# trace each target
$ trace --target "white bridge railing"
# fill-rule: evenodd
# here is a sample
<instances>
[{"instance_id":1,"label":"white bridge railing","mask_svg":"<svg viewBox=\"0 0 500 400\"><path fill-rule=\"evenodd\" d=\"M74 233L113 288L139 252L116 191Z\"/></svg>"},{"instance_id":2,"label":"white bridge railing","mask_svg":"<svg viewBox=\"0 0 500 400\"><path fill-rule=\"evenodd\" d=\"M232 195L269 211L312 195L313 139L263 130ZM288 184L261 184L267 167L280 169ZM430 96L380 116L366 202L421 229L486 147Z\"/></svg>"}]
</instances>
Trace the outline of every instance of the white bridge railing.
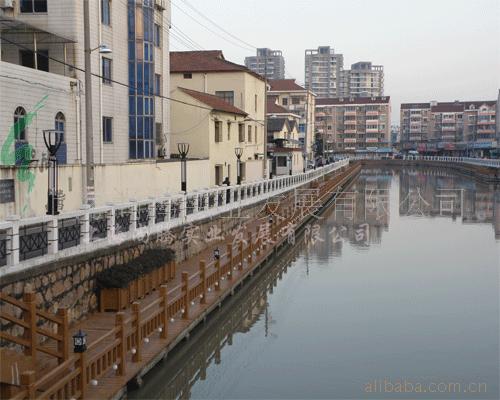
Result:
<instances>
[{"instance_id":1,"label":"white bridge railing","mask_svg":"<svg viewBox=\"0 0 500 400\"><path fill-rule=\"evenodd\" d=\"M155 234L257 203L305 184L348 165L349 159L344 159L304 173L263 180L232 186L218 186L214 188L170 195L96 208L83 207L76 211L63 213L57 216L46 216L24 219L14 216L0 222L0 277L9 274L66 257L88 253L132 240L144 239L148 235Z\"/></svg>"},{"instance_id":2,"label":"white bridge railing","mask_svg":"<svg viewBox=\"0 0 500 400\"><path fill-rule=\"evenodd\" d=\"M405 155L402 160L413 161L418 161L420 160L427 161L455 163L460 163L469 164L488 167L493 168L500 168L500 160L494 159L485 159L466 157L458 157L436 156L419 156ZM372 159L379 160L384 159L384 157L379 155L357 155L348 157L351 160L368 160Z\"/></svg>"}]
</instances>

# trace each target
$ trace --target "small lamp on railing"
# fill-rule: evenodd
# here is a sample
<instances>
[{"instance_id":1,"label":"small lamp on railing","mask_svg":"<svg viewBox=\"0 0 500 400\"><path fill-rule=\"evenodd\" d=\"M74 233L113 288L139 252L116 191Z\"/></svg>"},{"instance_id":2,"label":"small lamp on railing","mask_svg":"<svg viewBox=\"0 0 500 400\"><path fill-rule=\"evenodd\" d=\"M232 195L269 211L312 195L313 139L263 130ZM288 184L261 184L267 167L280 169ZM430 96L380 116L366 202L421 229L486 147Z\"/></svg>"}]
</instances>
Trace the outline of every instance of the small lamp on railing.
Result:
<instances>
[{"instance_id":1,"label":"small lamp on railing","mask_svg":"<svg viewBox=\"0 0 500 400\"><path fill-rule=\"evenodd\" d=\"M87 349L87 334L80 329L74 336L73 334L73 344L74 348L73 349L74 353L82 353L86 351Z\"/></svg>"},{"instance_id":2,"label":"small lamp on railing","mask_svg":"<svg viewBox=\"0 0 500 400\"><path fill-rule=\"evenodd\" d=\"M181 158L181 191L182 191L186 193L187 191L187 156L190 147L188 143L178 143L177 146L179 154Z\"/></svg>"},{"instance_id":3,"label":"small lamp on railing","mask_svg":"<svg viewBox=\"0 0 500 400\"><path fill-rule=\"evenodd\" d=\"M220 258L220 251L218 247L214 249L214 258L215 260L219 260Z\"/></svg>"},{"instance_id":4,"label":"small lamp on railing","mask_svg":"<svg viewBox=\"0 0 500 400\"><path fill-rule=\"evenodd\" d=\"M235 150L235 154L237 158L237 184L240 185L241 185L241 159L243 152L243 148L239 147L236 147Z\"/></svg>"}]
</instances>

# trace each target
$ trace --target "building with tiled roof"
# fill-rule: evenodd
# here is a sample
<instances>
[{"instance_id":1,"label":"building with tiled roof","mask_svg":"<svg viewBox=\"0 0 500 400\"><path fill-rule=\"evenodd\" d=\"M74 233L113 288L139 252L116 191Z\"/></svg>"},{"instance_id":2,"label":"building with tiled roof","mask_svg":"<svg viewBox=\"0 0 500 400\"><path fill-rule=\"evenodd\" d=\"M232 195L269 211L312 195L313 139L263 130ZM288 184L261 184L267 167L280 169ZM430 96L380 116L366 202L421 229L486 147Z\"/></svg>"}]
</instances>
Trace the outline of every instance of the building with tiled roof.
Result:
<instances>
[{"instance_id":1,"label":"building with tiled roof","mask_svg":"<svg viewBox=\"0 0 500 400\"><path fill-rule=\"evenodd\" d=\"M268 80L268 99L272 98L275 104L287 110L291 114L297 115L300 117L298 122L299 136L303 150L310 161L314 158L313 150L314 134L314 112L316 96L311 91L296 83L295 79L282 79L278 80ZM276 107L271 104L271 109ZM268 115L273 113L268 111Z\"/></svg>"},{"instance_id":2,"label":"building with tiled roof","mask_svg":"<svg viewBox=\"0 0 500 400\"><path fill-rule=\"evenodd\" d=\"M244 117L240 124L229 134L234 136L241 135L237 145L243 149L242 158L247 180L261 179L264 175L265 142L266 142L264 124L266 109L266 86L264 78L244 66L226 60L222 51L218 50L200 51L170 52L170 84L173 92L180 93L211 107L213 112L223 112ZM187 126L196 122L200 112L195 107L181 106L190 112L177 114L173 112L174 105L172 102L172 124ZM235 159L234 148L219 145L221 151L217 156L225 157L228 161ZM235 174L234 166L230 163L223 163L217 166L222 168L223 172L217 174L224 177ZM176 121L183 117L185 121ZM176 109L181 108L175 104Z\"/></svg>"}]
</instances>

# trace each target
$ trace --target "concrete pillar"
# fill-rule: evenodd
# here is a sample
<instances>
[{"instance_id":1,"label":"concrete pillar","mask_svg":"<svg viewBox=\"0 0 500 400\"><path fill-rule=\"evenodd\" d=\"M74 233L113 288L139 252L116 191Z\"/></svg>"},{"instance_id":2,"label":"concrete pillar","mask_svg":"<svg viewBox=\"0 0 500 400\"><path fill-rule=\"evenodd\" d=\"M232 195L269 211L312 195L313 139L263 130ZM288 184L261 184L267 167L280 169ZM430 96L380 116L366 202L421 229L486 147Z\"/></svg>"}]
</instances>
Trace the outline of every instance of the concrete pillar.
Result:
<instances>
[{"instance_id":1,"label":"concrete pillar","mask_svg":"<svg viewBox=\"0 0 500 400\"><path fill-rule=\"evenodd\" d=\"M155 224L156 216L156 203L154 200L154 198L149 198L152 200L148 205L148 215L149 217L148 226L154 225Z\"/></svg>"},{"instance_id":2,"label":"concrete pillar","mask_svg":"<svg viewBox=\"0 0 500 400\"><path fill-rule=\"evenodd\" d=\"M85 204L81 206L81 208L84 212L81 219L81 242L82 244L86 244L90 243L91 239L90 224L90 205L86 204Z\"/></svg>"},{"instance_id":3,"label":"concrete pillar","mask_svg":"<svg viewBox=\"0 0 500 400\"><path fill-rule=\"evenodd\" d=\"M8 245L7 264L8 268L19 264L19 235L20 217L16 215L8 216L6 220L12 223L12 227L8 230L8 234L10 238L10 240L7 245Z\"/></svg>"},{"instance_id":4,"label":"concrete pillar","mask_svg":"<svg viewBox=\"0 0 500 400\"><path fill-rule=\"evenodd\" d=\"M56 218L52 218L51 220L47 222L48 236L48 254L56 254L58 251L58 219Z\"/></svg>"}]
</instances>

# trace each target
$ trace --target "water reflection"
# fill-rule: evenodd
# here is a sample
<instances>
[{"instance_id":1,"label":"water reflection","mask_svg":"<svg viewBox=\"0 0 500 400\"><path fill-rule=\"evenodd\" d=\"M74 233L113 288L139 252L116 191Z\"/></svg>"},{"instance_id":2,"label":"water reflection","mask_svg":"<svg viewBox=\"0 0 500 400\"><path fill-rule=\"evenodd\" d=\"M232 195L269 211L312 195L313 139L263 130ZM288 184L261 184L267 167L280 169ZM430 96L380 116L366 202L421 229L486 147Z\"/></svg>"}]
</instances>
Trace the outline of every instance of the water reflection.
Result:
<instances>
[{"instance_id":1,"label":"water reflection","mask_svg":"<svg viewBox=\"0 0 500 400\"><path fill-rule=\"evenodd\" d=\"M499 248L500 228L500 194L498 189L444 170L410 169L372 170L363 170L358 179L316 220L311 222L292 250L237 294L182 346L169 355L169 360L157 368L147 378L145 387L130 394L130 398L333 398L337 399L384 398L449 398L454 399L499 398ZM398 378L425 385L434 382L469 384L484 383L487 388L483 393L449 392L433 396L416 393L395 394L378 390L388 377L394 385Z\"/></svg>"}]
</instances>

